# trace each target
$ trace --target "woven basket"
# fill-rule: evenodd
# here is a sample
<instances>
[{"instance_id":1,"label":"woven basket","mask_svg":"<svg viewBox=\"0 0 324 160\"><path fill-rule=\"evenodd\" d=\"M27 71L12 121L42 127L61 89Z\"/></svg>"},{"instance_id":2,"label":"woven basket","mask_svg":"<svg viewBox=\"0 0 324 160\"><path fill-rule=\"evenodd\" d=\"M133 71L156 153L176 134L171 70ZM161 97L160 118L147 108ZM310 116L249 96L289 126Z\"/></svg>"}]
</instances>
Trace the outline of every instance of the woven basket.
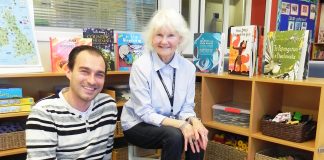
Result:
<instances>
[{"instance_id":1,"label":"woven basket","mask_svg":"<svg viewBox=\"0 0 324 160\"><path fill-rule=\"evenodd\" d=\"M305 158L303 155L299 154L298 155L296 151L290 149L289 151L289 149L269 148L256 153L255 158L255 160L280 160L280 159L276 157L281 157L292 156L297 157L302 159L306 159Z\"/></svg>"},{"instance_id":2,"label":"woven basket","mask_svg":"<svg viewBox=\"0 0 324 160\"><path fill-rule=\"evenodd\" d=\"M234 147L223 144L217 142L211 141L209 141L208 144L206 151L205 158L205 160L246 160L247 158L247 153L236 149Z\"/></svg>"},{"instance_id":3,"label":"woven basket","mask_svg":"<svg viewBox=\"0 0 324 160\"><path fill-rule=\"evenodd\" d=\"M269 136L278 138L290 141L297 142L303 142L314 138L315 137L316 129L316 123L314 122L302 123L295 125L274 122L266 120L261 120L261 130L263 134Z\"/></svg>"},{"instance_id":4,"label":"woven basket","mask_svg":"<svg viewBox=\"0 0 324 160\"><path fill-rule=\"evenodd\" d=\"M124 147L122 148L114 149L112 155L113 159L116 160L128 160L128 147Z\"/></svg>"},{"instance_id":5,"label":"woven basket","mask_svg":"<svg viewBox=\"0 0 324 160\"><path fill-rule=\"evenodd\" d=\"M0 150L6 150L10 149L19 148L25 147L25 142L26 144L25 137L25 132L23 131L18 131L16 132L6 133L0 134Z\"/></svg>"}]
</instances>

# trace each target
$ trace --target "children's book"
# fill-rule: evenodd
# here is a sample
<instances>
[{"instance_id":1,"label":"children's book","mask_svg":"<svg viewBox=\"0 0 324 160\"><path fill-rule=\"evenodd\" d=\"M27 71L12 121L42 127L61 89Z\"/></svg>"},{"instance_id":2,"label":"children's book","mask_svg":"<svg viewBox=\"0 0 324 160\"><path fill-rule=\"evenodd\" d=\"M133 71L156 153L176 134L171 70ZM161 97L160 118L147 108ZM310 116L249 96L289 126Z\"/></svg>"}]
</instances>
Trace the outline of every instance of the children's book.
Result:
<instances>
[{"instance_id":1,"label":"children's book","mask_svg":"<svg viewBox=\"0 0 324 160\"><path fill-rule=\"evenodd\" d=\"M97 28L84 28L83 31L83 38L92 38L92 46L95 47L100 50L103 55L104 59L105 58L107 65L107 71L110 71L115 70L115 63L114 44L114 31L113 29Z\"/></svg>"},{"instance_id":2,"label":"children's book","mask_svg":"<svg viewBox=\"0 0 324 160\"><path fill-rule=\"evenodd\" d=\"M117 46L118 56L116 56L117 70L122 71L130 71L131 67L133 63L137 59L143 54L144 48L144 42L142 36L142 34L138 32L119 32L116 34L117 38Z\"/></svg>"},{"instance_id":3,"label":"children's book","mask_svg":"<svg viewBox=\"0 0 324 160\"><path fill-rule=\"evenodd\" d=\"M221 73L223 69L223 63L224 55L222 51L223 49L222 42L224 42L224 34L220 33L195 33L194 36L194 51L193 62L196 67L196 71L198 72L211 73Z\"/></svg>"},{"instance_id":4,"label":"children's book","mask_svg":"<svg viewBox=\"0 0 324 160\"><path fill-rule=\"evenodd\" d=\"M52 72L65 72L66 70L68 59L69 54L74 47L82 45L92 45L92 39L90 38L80 38L82 37L66 38L52 37L50 38L51 58Z\"/></svg>"},{"instance_id":5,"label":"children's book","mask_svg":"<svg viewBox=\"0 0 324 160\"><path fill-rule=\"evenodd\" d=\"M306 78L304 72L308 73L308 58L307 54L309 47L308 43L309 41L309 30L292 30L290 31L281 31L269 32L266 38L266 50L265 55L264 76L268 77L291 80L300 80Z\"/></svg>"},{"instance_id":6,"label":"children's book","mask_svg":"<svg viewBox=\"0 0 324 160\"><path fill-rule=\"evenodd\" d=\"M258 31L257 26L251 25L253 26L241 26L233 27L231 28L230 37L229 63L229 67L228 67L230 75L231 74L235 74L249 76L249 77L253 76L254 72L254 68L256 64L257 51L258 45Z\"/></svg>"}]
</instances>

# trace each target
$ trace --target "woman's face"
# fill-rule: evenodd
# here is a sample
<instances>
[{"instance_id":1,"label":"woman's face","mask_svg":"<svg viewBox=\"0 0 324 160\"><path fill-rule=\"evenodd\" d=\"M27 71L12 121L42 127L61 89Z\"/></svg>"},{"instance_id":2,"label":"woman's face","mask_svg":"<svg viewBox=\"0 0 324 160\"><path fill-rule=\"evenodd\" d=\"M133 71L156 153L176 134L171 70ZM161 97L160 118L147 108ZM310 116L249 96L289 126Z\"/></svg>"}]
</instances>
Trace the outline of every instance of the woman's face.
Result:
<instances>
[{"instance_id":1,"label":"woman's face","mask_svg":"<svg viewBox=\"0 0 324 160\"><path fill-rule=\"evenodd\" d=\"M152 45L155 50L160 57L160 58L165 59L172 58L179 44L181 39L178 33L175 31L165 27L164 27L160 29L153 35Z\"/></svg>"}]
</instances>

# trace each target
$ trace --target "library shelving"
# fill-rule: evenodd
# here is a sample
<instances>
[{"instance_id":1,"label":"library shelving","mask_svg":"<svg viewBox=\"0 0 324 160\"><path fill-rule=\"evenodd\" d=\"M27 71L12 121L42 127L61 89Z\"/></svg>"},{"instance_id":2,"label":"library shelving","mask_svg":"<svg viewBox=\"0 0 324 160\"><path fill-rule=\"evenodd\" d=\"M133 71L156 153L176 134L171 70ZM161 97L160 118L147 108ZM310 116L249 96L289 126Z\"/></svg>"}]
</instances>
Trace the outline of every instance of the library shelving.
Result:
<instances>
[{"instance_id":1,"label":"library shelving","mask_svg":"<svg viewBox=\"0 0 324 160\"><path fill-rule=\"evenodd\" d=\"M68 86L69 82L64 73L58 73L49 72L45 73L38 73L16 74L0 74L0 84L9 84L16 87L21 87L23 91L23 95L33 97L36 101L50 93L53 93L55 86ZM107 74L105 86L117 85L124 84L128 84L129 76L129 72L109 71L108 70ZM21 112L19 113L12 113L0 114L0 121L9 121L12 119L26 119L29 113L30 112ZM1 157L26 153L26 148L14 148L16 149L4 150L0 150L0 157ZM117 107L122 107L125 102L117 102ZM115 138L122 138L119 136Z\"/></svg>"},{"instance_id":2,"label":"library shelving","mask_svg":"<svg viewBox=\"0 0 324 160\"><path fill-rule=\"evenodd\" d=\"M324 130L324 79L316 78L309 78L306 80L291 81L257 77L248 78L248 77L224 74L219 75L203 73L197 73L197 78L201 83L201 120L212 134L214 129L248 137L248 159L254 159L257 152L264 149L275 146L285 146L300 152L304 152L312 157L313 160L319 160L324 159L324 154L319 153L318 149L324 146ZM285 111L300 111L304 113L312 115L314 120L317 121L317 129L315 139L301 143L297 143L268 136L262 135L260 125L263 115L276 113L278 110ZM13 74L0 75L0 84L9 84L23 88L23 95L33 96L37 101L43 93L53 92L54 86L61 85L68 85L68 80L63 73L52 73L47 73ZM212 107L214 104L223 103L229 101L234 102L243 106L249 106L250 112L250 124L248 128L241 127L220 123L213 120L213 114ZM127 84L129 79L129 72L123 72L113 71L107 73L106 86L117 84ZM0 157L5 156L19 154L27 152L25 148L19 148L5 151L0 151ZM27 117L28 113L11 113L0 115L0 120L3 121L10 118L18 118ZM117 105L122 107L123 103Z\"/></svg>"},{"instance_id":3,"label":"library shelving","mask_svg":"<svg viewBox=\"0 0 324 160\"><path fill-rule=\"evenodd\" d=\"M281 146L293 149L297 152L304 153L315 160L319 160L324 159L324 154L319 154L318 149L324 145L324 131L323 122L324 124L324 79L316 78L308 78L307 80L291 81L259 77L253 77L251 78L240 76L224 74L220 75L206 74L199 74L202 78L201 103L201 118L204 124L208 127L212 134L214 130L218 130L236 134L248 137L248 159L254 159L256 153L267 148ZM266 114L275 114L279 111L290 112L298 111L313 116L313 120L317 121L317 129L315 139L300 143L293 142L268 136L262 134L261 129L261 123L262 117ZM248 128L247 128L220 123L213 120L213 111L212 106L215 104L220 104L228 101L233 102L239 106L250 106L250 123ZM208 136L212 139L212 135Z\"/></svg>"}]
</instances>

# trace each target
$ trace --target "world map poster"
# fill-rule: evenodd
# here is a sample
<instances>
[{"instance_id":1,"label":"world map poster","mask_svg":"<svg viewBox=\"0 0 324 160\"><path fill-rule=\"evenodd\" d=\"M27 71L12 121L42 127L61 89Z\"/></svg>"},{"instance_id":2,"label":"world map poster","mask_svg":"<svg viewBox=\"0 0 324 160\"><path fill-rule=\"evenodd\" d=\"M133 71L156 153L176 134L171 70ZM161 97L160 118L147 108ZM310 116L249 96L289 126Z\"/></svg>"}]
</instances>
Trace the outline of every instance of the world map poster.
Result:
<instances>
[{"instance_id":1,"label":"world map poster","mask_svg":"<svg viewBox=\"0 0 324 160\"><path fill-rule=\"evenodd\" d=\"M39 53L37 46L34 26L33 11L33 7L32 0L0 0L0 74L9 73L39 72L43 71Z\"/></svg>"}]
</instances>

